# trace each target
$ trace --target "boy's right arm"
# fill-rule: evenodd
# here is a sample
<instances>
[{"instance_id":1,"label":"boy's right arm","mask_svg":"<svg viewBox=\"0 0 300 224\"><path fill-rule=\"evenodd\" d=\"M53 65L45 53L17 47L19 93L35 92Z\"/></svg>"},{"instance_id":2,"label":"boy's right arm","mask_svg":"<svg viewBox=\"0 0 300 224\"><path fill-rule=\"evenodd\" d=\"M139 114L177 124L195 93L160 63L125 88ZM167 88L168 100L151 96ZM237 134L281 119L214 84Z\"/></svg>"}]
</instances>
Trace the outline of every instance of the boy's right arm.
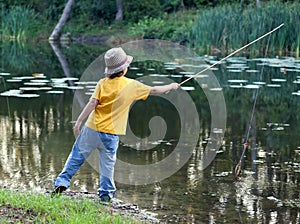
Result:
<instances>
[{"instance_id":1,"label":"boy's right arm","mask_svg":"<svg viewBox=\"0 0 300 224\"><path fill-rule=\"evenodd\" d=\"M172 83L168 85L159 86L155 86L151 87L150 94L153 95L166 93L172 90L175 90L179 88L181 86L177 83Z\"/></svg>"},{"instance_id":2,"label":"boy's right arm","mask_svg":"<svg viewBox=\"0 0 300 224\"><path fill-rule=\"evenodd\" d=\"M97 99L91 98L88 103L83 110L76 121L74 128L74 130L75 134L79 134L80 133L80 129L82 121L94 110L97 105L99 101Z\"/></svg>"}]
</instances>

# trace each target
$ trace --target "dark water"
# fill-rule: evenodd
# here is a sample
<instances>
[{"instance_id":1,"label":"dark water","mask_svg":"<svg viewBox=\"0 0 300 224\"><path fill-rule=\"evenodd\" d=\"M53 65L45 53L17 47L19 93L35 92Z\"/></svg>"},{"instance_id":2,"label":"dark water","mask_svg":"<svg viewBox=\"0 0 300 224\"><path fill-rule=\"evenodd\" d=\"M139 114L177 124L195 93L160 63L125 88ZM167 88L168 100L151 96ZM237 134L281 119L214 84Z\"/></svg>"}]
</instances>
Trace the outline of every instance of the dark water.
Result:
<instances>
[{"instance_id":1,"label":"dark water","mask_svg":"<svg viewBox=\"0 0 300 224\"><path fill-rule=\"evenodd\" d=\"M117 195L120 199L139 204L139 206L158 213L160 218L166 222L199 223L300 223L300 185L300 156L299 119L300 99L297 94L298 88L297 80L300 73L300 62L293 58L282 58L270 62L262 59L250 60L243 58L235 58L220 66L214 73L219 81L225 98L227 111L227 125L223 142L214 160L205 170L201 161L210 136L210 110L206 97L194 80L184 85L196 88L188 93L194 100L199 115L200 133L190 138L197 138L197 146L193 149L191 157L179 171L162 181L145 185L130 185L117 183L118 191ZM72 132L72 109L74 90L61 85L54 85L54 78L70 78L62 83L71 87L76 81L69 77L79 78L92 61L106 50L108 46L78 46L62 47L60 52L64 57L59 58L52 47L47 43L30 46L6 42L1 44L1 73L11 73L0 75L0 93L22 87L33 86L25 83L31 82L34 73L45 74L43 79L52 81L40 87L51 86L53 89L26 90L22 93L39 94L39 97L30 98L0 96L0 103L0 177L0 185L18 189L26 189L44 192L52 189L53 180L61 170L72 146L75 138ZM165 120L168 130L164 139L146 143L156 145L150 150L137 150L130 144L120 143L118 159L135 164L149 164L160 161L171 153L178 140L180 125L180 116L174 112L174 108L163 98L151 97L145 102L138 102L131 109L129 122L133 133L140 137L146 138L150 132L148 124L151 117L160 115ZM249 144L240 178L235 181L233 172L241 153L243 140L250 117L253 104L254 87L238 88L259 81L261 68L265 69L261 81L266 82L260 87L249 140ZM160 62L134 63L128 75L133 78L150 77L154 74L168 74L175 82L180 82L184 79L178 69L168 70ZM71 190L97 192L99 179L97 173L87 162L74 177L71 186ZM11 81L15 77L30 77L19 82ZM202 58L209 64L216 58ZM239 71L241 64L250 66ZM231 81L239 79L248 81ZM88 88L93 89L92 82ZM161 79L156 75L156 81ZM60 91L50 93L46 91Z\"/></svg>"}]
</instances>

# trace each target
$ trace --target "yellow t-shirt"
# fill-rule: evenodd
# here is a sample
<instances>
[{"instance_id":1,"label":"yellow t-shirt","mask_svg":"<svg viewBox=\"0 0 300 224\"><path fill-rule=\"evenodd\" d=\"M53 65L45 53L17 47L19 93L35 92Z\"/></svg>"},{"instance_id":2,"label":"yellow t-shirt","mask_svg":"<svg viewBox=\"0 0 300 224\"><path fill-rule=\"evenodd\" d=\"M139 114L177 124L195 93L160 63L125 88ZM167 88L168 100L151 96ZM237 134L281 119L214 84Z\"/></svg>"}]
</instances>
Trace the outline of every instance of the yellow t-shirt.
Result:
<instances>
[{"instance_id":1,"label":"yellow t-shirt","mask_svg":"<svg viewBox=\"0 0 300 224\"><path fill-rule=\"evenodd\" d=\"M92 97L92 98L97 99L99 102L94 111L89 115L86 125L90 128L97 131L112 134L123 135L126 133L126 129L128 118L129 110L132 103L136 100L146 100L150 93L151 87L141 83L135 80L131 79L122 76L111 79L107 78L102 79L98 82Z\"/></svg>"}]
</instances>

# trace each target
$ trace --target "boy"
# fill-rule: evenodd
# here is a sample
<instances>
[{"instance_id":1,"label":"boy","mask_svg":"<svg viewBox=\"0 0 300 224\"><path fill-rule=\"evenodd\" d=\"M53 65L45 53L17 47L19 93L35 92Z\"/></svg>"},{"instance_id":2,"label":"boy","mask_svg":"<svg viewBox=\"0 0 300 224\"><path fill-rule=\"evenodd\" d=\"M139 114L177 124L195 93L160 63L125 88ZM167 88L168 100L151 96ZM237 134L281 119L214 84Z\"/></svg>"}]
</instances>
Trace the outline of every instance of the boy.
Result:
<instances>
[{"instance_id":1,"label":"boy","mask_svg":"<svg viewBox=\"0 0 300 224\"><path fill-rule=\"evenodd\" d=\"M100 187L98 191L101 202L110 202L115 195L116 189L113 176L119 139L118 135L125 135L130 105L136 100L146 100L149 94L162 94L172 90L178 89L180 84L174 83L168 85L151 87L134 80L125 77L129 66L133 59L133 57L126 54L122 48L112 48L106 52L104 56L106 68L105 69L106 78L101 79L98 83L92 96L87 104L79 116L74 127L74 132L79 135L76 140L69 156L62 171L54 181L54 189L53 194L58 194L66 190L70 185L71 179L92 151L97 148L99 152L100 164ZM81 124L86 117L89 117L81 131L80 130Z\"/></svg>"}]
</instances>

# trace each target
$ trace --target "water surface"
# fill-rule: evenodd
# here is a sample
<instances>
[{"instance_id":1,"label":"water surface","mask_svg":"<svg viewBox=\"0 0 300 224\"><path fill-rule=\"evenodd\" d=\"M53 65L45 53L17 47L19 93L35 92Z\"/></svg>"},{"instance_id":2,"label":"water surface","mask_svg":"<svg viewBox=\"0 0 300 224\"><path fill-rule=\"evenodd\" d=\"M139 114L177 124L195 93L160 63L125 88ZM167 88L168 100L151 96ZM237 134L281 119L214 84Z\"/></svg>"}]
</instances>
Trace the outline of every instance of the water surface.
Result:
<instances>
[{"instance_id":1,"label":"water surface","mask_svg":"<svg viewBox=\"0 0 300 224\"><path fill-rule=\"evenodd\" d=\"M227 124L224 141L214 160L206 169L202 169L202 160L206 145L210 139L210 109L204 93L194 80L184 85L195 102L199 116L200 130L197 137L198 142L188 162L176 173L165 180L152 184L135 186L117 183L118 190L117 195L120 199L139 204L139 206L158 213L160 218L167 222L200 223L300 223L299 201L300 161L299 114L298 78L300 81L300 62L293 58L277 58L269 56L272 60L258 58L249 60L243 57L236 57L219 66L214 72L220 83L226 101L227 111ZM61 170L73 144L75 138L72 132L72 105L75 90L67 87L78 86L76 82L90 63L109 47L103 46L73 46L60 48L60 52L65 58L59 58L56 49L45 43L30 47L7 42L2 44L0 86L0 93L10 90L17 90L21 87L32 87L33 80L47 80L44 85L34 85L40 90L27 90L22 93L39 95L35 97L0 96L0 109L0 185L16 189L26 189L44 192L52 189L53 180ZM131 109L129 123L134 135L145 138L149 135L149 120L154 116L164 117L168 130L164 139L140 143L154 145L151 150L136 150L138 144L133 145L120 143L118 159L135 164L150 164L161 160L170 154L176 145L180 133L179 116L170 103L160 97L151 97L145 102L138 102ZM154 74L162 74L179 83L186 78L181 69L171 69L162 63L153 61L152 62L134 63L128 74L131 78L150 77ZM71 186L71 190L97 192L99 179L97 173L87 162L74 177ZM241 176L238 180L234 179L233 172L241 153L243 140L249 121L253 104L253 98L257 85L260 86L258 98L249 140L249 147L246 153ZM209 64L218 59L213 57L202 57ZM94 83L90 83L89 89L93 89ZM263 67L262 81L259 79ZM157 75L156 84L161 80ZM41 87L52 87L45 90ZM36 77L42 74L46 77Z\"/></svg>"}]
</instances>

